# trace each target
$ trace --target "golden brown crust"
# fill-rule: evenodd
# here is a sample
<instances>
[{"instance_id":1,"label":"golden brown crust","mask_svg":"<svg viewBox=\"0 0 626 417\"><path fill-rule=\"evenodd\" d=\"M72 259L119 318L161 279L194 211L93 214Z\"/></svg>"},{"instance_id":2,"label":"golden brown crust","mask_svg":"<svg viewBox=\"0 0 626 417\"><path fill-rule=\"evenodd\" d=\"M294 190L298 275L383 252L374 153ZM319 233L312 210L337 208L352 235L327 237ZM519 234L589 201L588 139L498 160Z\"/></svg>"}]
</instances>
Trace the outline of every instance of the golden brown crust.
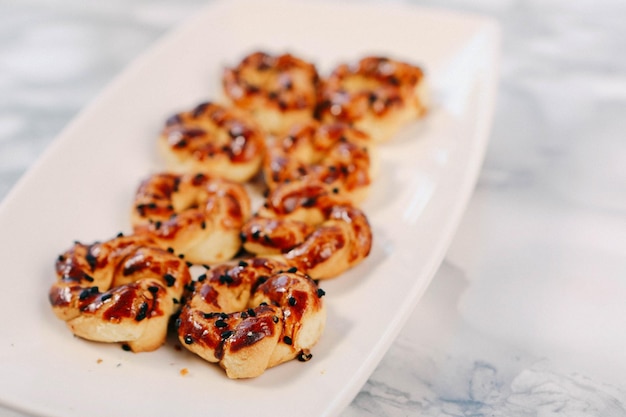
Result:
<instances>
[{"instance_id":1,"label":"golden brown crust","mask_svg":"<svg viewBox=\"0 0 626 417\"><path fill-rule=\"evenodd\" d=\"M250 215L250 200L243 186L237 183L217 178L211 178L203 174L186 174L158 173L149 177L142 182L137 190L131 218L135 232L148 234L164 248L172 248L178 254L183 254L186 260L193 263L207 263L222 262L234 257L241 245L239 231Z\"/></svg>"},{"instance_id":2,"label":"golden brown crust","mask_svg":"<svg viewBox=\"0 0 626 417\"><path fill-rule=\"evenodd\" d=\"M372 232L367 218L362 211L340 196L323 183L314 181L296 181L282 184L269 194L265 206L245 224L242 230L243 246L247 251L260 255L281 253L281 259L316 279L326 279L335 277L356 265L368 256L372 245ZM306 232L295 234L292 242L282 238L286 233L285 229L290 230L294 225L304 223L307 227ZM271 219L273 227L264 227Z\"/></svg>"},{"instance_id":3,"label":"golden brown crust","mask_svg":"<svg viewBox=\"0 0 626 417\"><path fill-rule=\"evenodd\" d=\"M290 54L272 55L262 52L255 52L243 58L239 64L232 68L226 68L223 73L223 86L225 94L236 106L249 112L265 130L271 133L282 132L294 123L305 121L312 118L316 104L317 86L319 78L317 71L314 65Z\"/></svg>"},{"instance_id":4,"label":"golden brown crust","mask_svg":"<svg viewBox=\"0 0 626 417\"><path fill-rule=\"evenodd\" d=\"M56 316L65 321L76 335L90 340L108 342L124 342L135 352L154 350L164 343L169 319L177 311L185 286L192 280L185 262L160 247L148 236L120 236L107 241L90 244L76 243L56 260L57 281L49 289L49 300Z\"/></svg>"},{"instance_id":5,"label":"golden brown crust","mask_svg":"<svg viewBox=\"0 0 626 417\"><path fill-rule=\"evenodd\" d=\"M294 125L286 135L279 137L269 145L263 164L264 178L269 188L274 189L278 184L299 179L309 179L321 181L345 195L356 205L365 199L372 181L373 171L371 153L373 148L370 139L366 134L343 123L333 123L321 124L315 121Z\"/></svg>"},{"instance_id":6,"label":"golden brown crust","mask_svg":"<svg viewBox=\"0 0 626 417\"><path fill-rule=\"evenodd\" d=\"M259 170L265 149L265 139L259 128L247 114L212 102L206 102L197 106L192 110L176 114L168 119L159 140L159 148L170 170L178 172L200 172L238 182L245 182L254 176Z\"/></svg>"},{"instance_id":7,"label":"golden brown crust","mask_svg":"<svg viewBox=\"0 0 626 417\"><path fill-rule=\"evenodd\" d=\"M321 299L323 293L309 277L291 270L287 265L270 259L254 258L248 260L223 264L213 268L195 284L188 303L184 306L177 322L178 335L183 346L210 362L219 363L230 378L249 378L259 376L268 368L292 359L302 352L307 351L317 342L324 328L326 317L325 307Z\"/></svg>"},{"instance_id":8,"label":"golden brown crust","mask_svg":"<svg viewBox=\"0 0 626 417\"><path fill-rule=\"evenodd\" d=\"M328 78L323 81L318 100L317 115L323 121L335 120L351 124L368 133L376 141L385 141L395 134L401 126L424 115L428 106L428 99L422 69L413 65L384 57L371 56L364 58L353 64L340 64Z\"/></svg>"}]
</instances>

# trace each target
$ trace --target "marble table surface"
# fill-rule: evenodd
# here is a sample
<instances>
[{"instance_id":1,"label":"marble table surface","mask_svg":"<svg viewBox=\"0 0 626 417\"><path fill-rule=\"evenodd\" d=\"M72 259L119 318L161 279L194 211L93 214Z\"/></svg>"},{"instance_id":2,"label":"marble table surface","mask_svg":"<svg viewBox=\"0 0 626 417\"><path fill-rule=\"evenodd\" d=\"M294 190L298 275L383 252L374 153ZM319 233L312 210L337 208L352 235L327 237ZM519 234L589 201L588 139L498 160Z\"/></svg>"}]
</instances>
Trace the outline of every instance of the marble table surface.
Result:
<instances>
[{"instance_id":1,"label":"marble table surface","mask_svg":"<svg viewBox=\"0 0 626 417\"><path fill-rule=\"evenodd\" d=\"M622 1L506 0L410 1L414 4L442 7L491 15L501 23L503 33L500 90L489 147L476 189L446 257L427 292L385 357L342 416L612 416L626 416L626 121L626 3ZM93 99L129 62L166 32L206 4L204 0L149 0L90 2L78 0L0 0L0 200L80 109ZM16 411L0 408L0 417L24 416Z\"/></svg>"}]
</instances>

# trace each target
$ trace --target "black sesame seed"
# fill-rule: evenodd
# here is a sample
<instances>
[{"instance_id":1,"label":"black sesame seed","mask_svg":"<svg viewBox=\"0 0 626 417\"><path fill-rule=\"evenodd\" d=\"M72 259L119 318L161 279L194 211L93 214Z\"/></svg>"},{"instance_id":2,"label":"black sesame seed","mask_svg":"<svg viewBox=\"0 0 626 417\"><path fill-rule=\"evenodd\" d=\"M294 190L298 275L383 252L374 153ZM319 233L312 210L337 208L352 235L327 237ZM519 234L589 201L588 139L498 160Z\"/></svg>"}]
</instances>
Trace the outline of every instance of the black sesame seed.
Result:
<instances>
[{"instance_id":1,"label":"black sesame seed","mask_svg":"<svg viewBox=\"0 0 626 417\"><path fill-rule=\"evenodd\" d=\"M103 302L108 300L112 298L112 294L110 293L104 293L100 298L101 301Z\"/></svg>"},{"instance_id":2,"label":"black sesame seed","mask_svg":"<svg viewBox=\"0 0 626 417\"><path fill-rule=\"evenodd\" d=\"M230 284L234 281L232 277L226 274L222 274L224 275L220 275L219 280L221 284Z\"/></svg>"},{"instance_id":3,"label":"black sesame seed","mask_svg":"<svg viewBox=\"0 0 626 417\"><path fill-rule=\"evenodd\" d=\"M182 139L180 140L174 144L174 147L179 148L183 148L187 145L187 141L184 139Z\"/></svg>"},{"instance_id":4,"label":"black sesame seed","mask_svg":"<svg viewBox=\"0 0 626 417\"><path fill-rule=\"evenodd\" d=\"M258 305L261 306L266 306L269 304L266 302L262 302Z\"/></svg>"},{"instance_id":5,"label":"black sesame seed","mask_svg":"<svg viewBox=\"0 0 626 417\"><path fill-rule=\"evenodd\" d=\"M172 300L174 304L179 304L180 302L177 298L173 297Z\"/></svg>"},{"instance_id":6,"label":"black sesame seed","mask_svg":"<svg viewBox=\"0 0 626 417\"><path fill-rule=\"evenodd\" d=\"M277 316L273 316L272 319L274 323L278 323L279 321L279 317Z\"/></svg>"},{"instance_id":7,"label":"black sesame seed","mask_svg":"<svg viewBox=\"0 0 626 417\"><path fill-rule=\"evenodd\" d=\"M220 335L222 339L226 339L233 335L234 333L235 332L231 330L227 330Z\"/></svg>"},{"instance_id":8,"label":"black sesame seed","mask_svg":"<svg viewBox=\"0 0 626 417\"><path fill-rule=\"evenodd\" d=\"M248 313L244 311L245 312L241 312L240 316L243 320L244 319L249 317Z\"/></svg>"},{"instance_id":9,"label":"black sesame seed","mask_svg":"<svg viewBox=\"0 0 626 417\"><path fill-rule=\"evenodd\" d=\"M146 318L148 309L148 304L144 302L140 305L139 310L135 318L136 321L141 321Z\"/></svg>"},{"instance_id":10,"label":"black sesame seed","mask_svg":"<svg viewBox=\"0 0 626 417\"><path fill-rule=\"evenodd\" d=\"M201 227L203 230L206 229L206 223L207 222L203 221L202 220Z\"/></svg>"},{"instance_id":11,"label":"black sesame seed","mask_svg":"<svg viewBox=\"0 0 626 417\"><path fill-rule=\"evenodd\" d=\"M80 294L79 295L79 300L84 300L88 298L93 295L97 294L98 292L98 287L96 286L92 287L90 287L82 290Z\"/></svg>"},{"instance_id":12,"label":"black sesame seed","mask_svg":"<svg viewBox=\"0 0 626 417\"><path fill-rule=\"evenodd\" d=\"M131 349L129 345L127 344L122 344L121 347L124 351L131 351Z\"/></svg>"},{"instance_id":13,"label":"black sesame seed","mask_svg":"<svg viewBox=\"0 0 626 417\"><path fill-rule=\"evenodd\" d=\"M188 345L192 344L194 341L191 335L185 335L184 339L184 343Z\"/></svg>"},{"instance_id":14,"label":"black sesame seed","mask_svg":"<svg viewBox=\"0 0 626 417\"><path fill-rule=\"evenodd\" d=\"M207 270L210 270L210 266L206 264L201 265Z\"/></svg>"},{"instance_id":15,"label":"black sesame seed","mask_svg":"<svg viewBox=\"0 0 626 417\"><path fill-rule=\"evenodd\" d=\"M310 360L313 356L310 352L301 351L297 358L299 362L306 362Z\"/></svg>"},{"instance_id":16,"label":"black sesame seed","mask_svg":"<svg viewBox=\"0 0 626 417\"><path fill-rule=\"evenodd\" d=\"M228 326L228 325L224 320L220 319L215 322L215 326L219 328L223 328Z\"/></svg>"},{"instance_id":17,"label":"black sesame seed","mask_svg":"<svg viewBox=\"0 0 626 417\"><path fill-rule=\"evenodd\" d=\"M283 338L283 342L288 345L292 345L293 341L292 340L289 336L284 336Z\"/></svg>"},{"instance_id":18,"label":"black sesame seed","mask_svg":"<svg viewBox=\"0 0 626 417\"><path fill-rule=\"evenodd\" d=\"M255 230L251 235L254 239L258 239L259 238L261 233L260 230Z\"/></svg>"},{"instance_id":19,"label":"black sesame seed","mask_svg":"<svg viewBox=\"0 0 626 417\"><path fill-rule=\"evenodd\" d=\"M118 238L122 237L124 236L123 232L119 232L116 236Z\"/></svg>"},{"instance_id":20,"label":"black sesame seed","mask_svg":"<svg viewBox=\"0 0 626 417\"><path fill-rule=\"evenodd\" d=\"M193 265L193 263L188 261L186 263L187 267L192 267Z\"/></svg>"},{"instance_id":21,"label":"black sesame seed","mask_svg":"<svg viewBox=\"0 0 626 417\"><path fill-rule=\"evenodd\" d=\"M240 260L238 264L241 267L247 267L248 265L248 263L242 260Z\"/></svg>"},{"instance_id":22,"label":"black sesame seed","mask_svg":"<svg viewBox=\"0 0 626 417\"><path fill-rule=\"evenodd\" d=\"M192 114L194 118L196 118L203 114L206 109L211 105L211 102L203 102L199 104L192 110Z\"/></svg>"},{"instance_id":23,"label":"black sesame seed","mask_svg":"<svg viewBox=\"0 0 626 417\"><path fill-rule=\"evenodd\" d=\"M216 317L219 313L211 312L207 313L203 313L203 317L206 319L211 319Z\"/></svg>"},{"instance_id":24,"label":"black sesame seed","mask_svg":"<svg viewBox=\"0 0 626 417\"><path fill-rule=\"evenodd\" d=\"M292 267L288 269L287 272L289 273L293 273L297 272L298 268L297 270L297 267Z\"/></svg>"},{"instance_id":25,"label":"black sesame seed","mask_svg":"<svg viewBox=\"0 0 626 417\"><path fill-rule=\"evenodd\" d=\"M180 325L181 325L182 321L179 316L178 319L177 317L174 323L175 329L179 329Z\"/></svg>"},{"instance_id":26,"label":"black sesame seed","mask_svg":"<svg viewBox=\"0 0 626 417\"><path fill-rule=\"evenodd\" d=\"M176 279L173 275L169 274L165 274L163 277L166 282L167 286L170 287L174 285L176 281Z\"/></svg>"},{"instance_id":27,"label":"black sesame seed","mask_svg":"<svg viewBox=\"0 0 626 417\"><path fill-rule=\"evenodd\" d=\"M87 281L89 282L93 282L94 280L94 278L87 274L83 274L83 278Z\"/></svg>"},{"instance_id":28,"label":"black sesame seed","mask_svg":"<svg viewBox=\"0 0 626 417\"><path fill-rule=\"evenodd\" d=\"M206 274L202 274L198 276L197 279L198 282L202 282L206 280L207 276Z\"/></svg>"},{"instance_id":29,"label":"black sesame seed","mask_svg":"<svg viewBox=\"0 0 626 417\"><path fill-rule=\"evenodd\" d=\"M251 308L247 310L247 313L252 317L256 317L256 315L255 311Z\"/></svg>"},{"instance_id":30,"label":"black sesame seed","mask_svg":"<svg viewBox=\"0 0 626 417\"><path fill-rule=\"evenodd\" d=\"M88 252L85 258L89 265L91 269L91 271L94 271L97 265L97 258L92 254Z\"/></svg>"},{"instance_id":31,"label":"black sesame seed","mask_svg":"<svg viewBox=\"0 0 626 417\"><path fill-rule=\"evenodd\" d=\"M159 287L155 286L151 286L149 287L148 288L149 292L152 292L150 293L155 294L159 292Z\"/></svg>"},{"instance_id":32,"label":"black sesame seed","mask_svg":"<svg viewBox=\"0 0 626 417\"><path fill-rule=\"evenodd\" d=\"M172 247L168 247L167 250L168 252L173 254L174 253L174 249Z\"/></svg>"},{"instance_id":33,"label":"black sesame seed","mask_svg":"<svg viewBox=\"0 0 626 417\"><path fill-rule=\"evenodd\" d=\"M182 260L183 258L184 260L185 256L184 254L180 254L179 253L178 258Z\"/></svg>"}]
</instances>

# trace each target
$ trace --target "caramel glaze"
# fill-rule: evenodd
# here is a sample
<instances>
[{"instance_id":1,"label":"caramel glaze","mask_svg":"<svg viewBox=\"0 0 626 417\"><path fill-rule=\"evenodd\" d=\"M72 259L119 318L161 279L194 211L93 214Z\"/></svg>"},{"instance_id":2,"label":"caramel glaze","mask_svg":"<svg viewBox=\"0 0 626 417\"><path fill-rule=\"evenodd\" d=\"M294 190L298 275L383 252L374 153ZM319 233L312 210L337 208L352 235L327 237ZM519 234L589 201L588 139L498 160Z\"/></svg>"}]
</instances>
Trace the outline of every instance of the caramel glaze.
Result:
<instances>
[{"instance_id":1,"label":"caramel glaze","mask_svg":"<svg viewBox=\"0 0 626 417\"><path fill-rule=\"evenodd\" d=\"M255 101L262 100L265 105L281 111L311 109L311 115L316 102L316 90L319 80L319 76L315 66L290 54L274 56L260 51L246 56L235 68L226 68L223 73L223 85L226 95L237 105L243 108L249 108Z\"/></svg>"},{"instance_id":2,"label":"caramel glaze","mask_svg":"<svg viewBox=\"0 0 626 417\"><path fill-rule=\"evenodd\" d=\"M242 233L245 250L261 255L280 253L284 261L316 279L332 278L359 263L368 256L372 245L372 234L368 219L363 212L336 194L324 183L311 181L296 181L282 184L269 194L265 206L243 226ZM301 232L288 235L290 239L285 239L286 233L295 224L305 224Z\"/></svg>"},{"instance_id":3,"label":"caramel glaze","mask_svg":"<svg viewBox=\"0 0 626 417\"><path fill-rule=\"evenodd\" d=\"M271 247L276 249L274 253L281 253L286 252L300 244L314 231L315 228L304 222L288 220L282 220L270 218L256 217L254 221L248 222L243 226L241 232L242 240L250 245L258 241L262 242L264 246L269 243Z\"/></svg>"},{"instance_id":4,"label":"caramel glaze","mask_svg":"<svg viewBox=\"0 0 626 417\"><path fill-rule=\"evenodd\" d=\"M249 260L218 265L207 272L206 276L200 277L188 296L188 301L182 309L177 322L178 335L183 346L210 362L219 362L223 367L228 355L241 355L246 358L250 355L262 355L267 362L278 344L294 351L289 360L305 347L296 346L295 342L306 315L322 309L322 300L316 284L308 277L291 269L286 264L266 258L253 258ZM271 349L262 354L259 350ZM272 343L262 345L271 339Z\"/></svg>"},{"instance_id":5,"label":"caramel glaze","mask_svg":"<svg viewBox=\"0 0 626 417\"><path fill-rule=\"evenodd\" d=\"M278 318L280 323L281 312L279 308L274 306L265 305L244 311L244 315L240 312L221 315L198 311L186 306L182 310L178 321L179 325L179 335L183 334L181 342L186 345L194 344L198 347L212 351L211 357L215 359L210 362L217 362L224 357L225 344L229 344L227 348L235 352L253 345L266 337L272 336L277 332L281 332L281 326L274 322L274 316Z\"/></svg>"},{"instance_id":6,"label":"caramel glaze","mask_svg":"<svg viewBox=\"0 0 626 417\"><path fill-rule=\"evenodd\" d=\"M338 66L324 82L320 90L316 112L318 117L322 119L329 118L347 123L351 123L361 118L367 113L372 114L377 117L383 117L389 112L407 105L407 100L414 100L414 90L424 77L423 72L420 68L407 63L394 60L384 57L373 57L365 57L353 65L343 64ZM355 89L349 85L352 80L357 80L364 84L363 88Z\"/></svg>"},{"instance_id":7,"label":"caramel glaze","mask_svg":"<svg viewBox=\"0 0 626 417\"><path fill-rule=\"evenodd\" d=\"M265 209L273 214L277 217L286 216L290 216L302 209L311 209L323 213L324 215L330 211L334 205L341 204L347 204L347 200L333 194L335 194L327 185L319 181L291 181L293 182L284 183L273 190L267 197Z\"/></svg>"},{"instance_id":8,"label":"caramel glaze","mask_svg":"<svg viewBox=\"0 0 626 417\"><path fill-rule=\"evenodd\" d=\"M265 146L264 138L254 123L248 120L247 117L233 110L212 102L205 102L198 105L192 110L176 114L167 119L162 135L166 138L167 142L174 153L198 160L211 159L219 155L224 155L234 164L250 162L263 153Z\"/></svg>"},{"instance_id":9,"label":"caramel glaze","mask_svg":"<svg viewBox=\"0 0 626 417\"><path fill-rule=\"evenodd\" d=\"M55 314L61 319L69 322L78 317L92 316L109 323L122 323L126 318L137 322L166 315L170 317L175 311L166 311L163 305L170 305L172 297L179 301L185 287L192 279L185 263L176 256L161 248L148 236L119 236L108 241L85 244L77 242L56 260L57 281L49 289L49 300Z\"/></svg>"},{"instance_id":10,"label":"caramel glaze","mask_svg":"<svg viewBox=\"0 0 626 417\"><path fill-rule=\"evenodd\" d=\"M304 178L319 180L341 191L349 193L368 187L371 183L370 138L366 134L343 123L335 123L321 124L315 121L294 125L287 134L281 137L268 147L263 166L264 175L270 189L283 182Z\"/></svg>"}]
</instances>

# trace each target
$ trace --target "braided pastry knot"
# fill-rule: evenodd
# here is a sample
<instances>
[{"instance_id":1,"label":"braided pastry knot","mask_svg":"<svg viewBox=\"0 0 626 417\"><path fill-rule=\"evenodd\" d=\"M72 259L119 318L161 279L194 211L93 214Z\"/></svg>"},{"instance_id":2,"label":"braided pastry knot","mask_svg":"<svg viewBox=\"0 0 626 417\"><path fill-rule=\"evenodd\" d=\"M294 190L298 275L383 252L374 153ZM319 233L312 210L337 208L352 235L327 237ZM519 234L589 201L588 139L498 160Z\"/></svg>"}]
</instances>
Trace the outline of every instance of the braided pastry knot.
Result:
<instances>
[{"instance_id":1,"label":"braided pastry knot","mask_svg":"<svg viewBox=\"0 0 626 417\"><path fill-rule=\"evenodd\" d=\"M363 261L370 253L372 242L372 231L366 215L337 194L325 184L317 181L294 181L279 185L269 194L265 206L243 226L241 234L245 250L258 255L275 257L316 279L326 279L335 277Z\"/></svg>"},{"instance_id":2,"label":"braided pastry knot","mask_svg":"<svg viewBox=\"0 0 626 417\"><path fill-rule=\"evenodd\" d=\"M248 112L266 132L273 134L281 134L292 125L312 119L316 105L319 76L317 70L313 64L289 54L273 55L262 52L255 52L243 58L237 66L224 69L222 81L225 95L235 106Z\"/></svg>"},{"instance_id":3,"label":"braided pastry knot","mask_svg":"<svg viewBox=\"0 0 626 417\"><path fill-rule=\"evenodd\" d=\"M203 174L185 174L159 173L151 176L143 181L137 190L131 219L135 232L148 234L164 248L172 248L176 253L183 254L186 260L193 263L207 263L222 262L230 259L237 253L241 246L239 231L241 227L250 216L250 199L243 185L218 178L211 178Z\"/></svg>"},{"instance_id":4,"label":"braided pastry knot","mask_svg":"<svg viewBox=\"0 0 626 417\"><path fill-rule=\"evenodd\" d=\"M158 147L170 171L182 173L193 173L200 172L238 182L245 182L252 178L260 168L265 148L265 139L258 125L246 114L234 108L229 108L213 102L206 102L200 104L190 111L181 112L169 117L158 141Z\"/></svg>"},{"instance_id":5,"label":"braided pastry knot","mask_svg":"<svg viewBox=\"0 0 626 417\"><path fill-rule=\"evenodd\" d=\"M372 152L374 148L369 137L362 132L342 123L331 123L323 124L312 120L305 123L294 125L287 134L277 137L268 147L263 166L264 178L270 189L276 188L279 184L304 178L318 180L338 190L354 204L358 204L364 200L368 193L373 177L373 170Z\"/></svg>"},{"instance_id":6,"label":"braided pastry knot","mask_svg":"<svg viewBox=\"0 0 626 417\"><path fill-rule=\"evenodd\" d=\"M370 56L364 58L353 64L341 64L323 81L320 89L317 116L323 121L339 121L350 124L370 135L374 141L381 142L386 141L395 135L402 126L423 116L426 112L429 105L428 91L422 69L411 64L383 57Z\"/></svg>"},{"instance_id":7,"label":"braided pastry knot","mask_svg":"<svg viewBox=\"0 0 626 417\"><path fill-rule=\"evenodd\" d=\"M249 378L261 375L266 369L296 358L304 361L311 358L310 348L316 344L323 331L326 320L326 310L321 298L325 294L310 278L279 262L270 259L254 258L250 260L223 264L211 269L195 283L192 293L177 319L178 335L182 345L208 362L219 363L229 378Z\"/></svg>"},{"instance_id":8,"label":"braided pastry knot","mask_svg":"<svg viewBox=\"0 0 626 417\"><path fill-rule=\"evenodd\" d=\"M191 281L190 273L184 261L160 247L147 236L120 236L101 243L85 244L77 242L56 260L57 281L50 287L49 300L56 316L65 321L75 335L90 340L104 342L124 342L135 352L155 350L165 342L169 318L179 309L179 303L186 285Z\"/></svg>"}]
</instances>

